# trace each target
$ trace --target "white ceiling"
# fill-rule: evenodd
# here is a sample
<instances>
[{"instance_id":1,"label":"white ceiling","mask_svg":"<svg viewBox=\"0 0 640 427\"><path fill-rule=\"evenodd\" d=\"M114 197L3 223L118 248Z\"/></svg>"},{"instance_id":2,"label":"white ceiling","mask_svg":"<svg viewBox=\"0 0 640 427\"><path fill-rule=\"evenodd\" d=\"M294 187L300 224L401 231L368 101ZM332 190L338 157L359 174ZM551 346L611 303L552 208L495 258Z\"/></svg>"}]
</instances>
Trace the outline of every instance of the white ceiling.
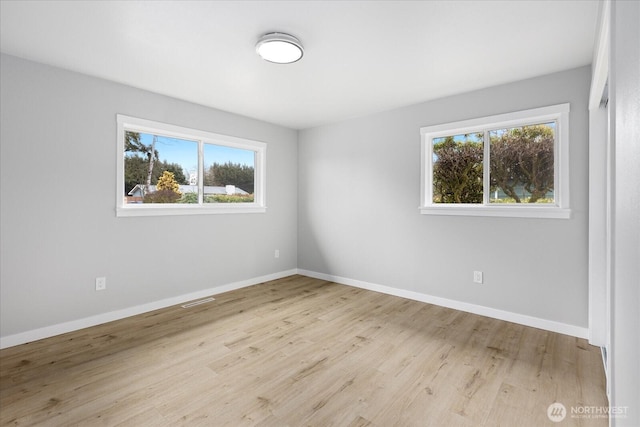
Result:
<instances>
[{"instance_id":1,"label":"white ceiling","mask_svg":"<svg viewBox=\"0 0 640 427\"><path fill-rule=\"evenodd\" d=\"M1 1L0 6L0 49L5 53L99 77L201 104L297 129L303 129L441 97L581 66L591 63L599 3L593 0L438 1ZM272 31L287 32L299 38L305 47L305 57L295 64L281 65L265 62L254 51L259 36Z\"/></svg>"}]
</instances>

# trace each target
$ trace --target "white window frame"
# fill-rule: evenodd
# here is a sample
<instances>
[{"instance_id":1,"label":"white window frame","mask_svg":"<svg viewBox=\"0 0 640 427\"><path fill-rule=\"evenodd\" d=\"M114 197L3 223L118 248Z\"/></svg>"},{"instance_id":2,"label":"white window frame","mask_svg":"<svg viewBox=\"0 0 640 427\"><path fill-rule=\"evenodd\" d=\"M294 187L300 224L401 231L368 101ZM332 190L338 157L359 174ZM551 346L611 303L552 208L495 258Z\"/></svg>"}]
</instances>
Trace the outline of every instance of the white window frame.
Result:
<instances>
[{"instance_id":1,"label":"white window frame","mask_svg":"<svg viewBox=\"0 0 640 427\"><path fill-rule=\"evenodd\" d=\"M571 217L569 190L569 119L570 103L561 104L456 122L424 127L420 128L421 138L421 202L419 210L422 215L450 215L549 218L567 219ZM491 130L524 126L542 123L556 121L554 148L554 204L490 204L487 190L489 186L489 174L490 144L486 134ZM480 204L453 204L433 203L433 138L472 133L485 133L484 146L484 202Z\"/></svg>"},{"instance_id":2,"label":"white window frame","mask_svg":"<svg viewBox=\"0 0 640 427\"><path fill-rule=\"evenodd\" d=\"M267 143L204 131L118 114L117 119L117 170L116 213L118 217L176 215L245 213L266 213L266 153ZM198 181L199 193L198 204L127 204L124 188L125 131L132 131L183 139L198 142ZM254 203L203 203L203 159L204 147L205 143L254 151L255 155L254 176L255 181L254 196Z\"/></svg>"}]
</instances>

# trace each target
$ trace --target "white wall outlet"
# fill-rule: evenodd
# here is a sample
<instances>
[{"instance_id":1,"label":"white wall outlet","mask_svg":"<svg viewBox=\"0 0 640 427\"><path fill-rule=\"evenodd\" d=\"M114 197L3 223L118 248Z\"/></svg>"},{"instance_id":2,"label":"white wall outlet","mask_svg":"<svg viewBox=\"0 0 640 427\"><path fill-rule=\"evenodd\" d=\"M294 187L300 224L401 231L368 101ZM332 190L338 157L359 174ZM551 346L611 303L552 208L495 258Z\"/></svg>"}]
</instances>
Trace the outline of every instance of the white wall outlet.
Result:
<instances>
[{"instance_id":1,"label":"white wall outlet","mask_svg":"<svg viewBox=\"0 0 640 427\"><path fill-rule=\"evenodd\" d=\"M279 258L280 256L280 252L277 248L274 253L274 258Z\"/></svg>"},{"instance_id":2,"label":"white wall outlet","mask_svg":"<svg viewBox=\"0 0 640 427\"><path fill-rule=\"evenodd\" d=\"M474 283L477 283L482 284L483 282L483 272L481 271L474 271L473 275L473 279Z\"/></svg>"},{"instance_id":3,"label":"white wall outlet","mask_svg":"<svg viewBox=\"0 0 640 427\"><path fill-rule=\"evenodd\" d=\"M101 291L106 289L106 277L97 277L95 280L95 290L97 291Z\"/></svg>"}]
</instances>

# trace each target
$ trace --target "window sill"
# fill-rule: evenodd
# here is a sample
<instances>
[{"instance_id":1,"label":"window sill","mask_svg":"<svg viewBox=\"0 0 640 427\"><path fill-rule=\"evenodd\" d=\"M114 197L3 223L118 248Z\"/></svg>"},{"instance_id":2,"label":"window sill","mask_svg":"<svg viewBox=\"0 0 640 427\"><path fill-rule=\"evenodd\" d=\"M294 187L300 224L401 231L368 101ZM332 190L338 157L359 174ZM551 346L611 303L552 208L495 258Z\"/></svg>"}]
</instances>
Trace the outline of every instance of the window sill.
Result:
<instances>
[{"instance_id":1,"label":"window sill","mask_svg":"<svg viewBox=\"0 0 640 427\"><path fill-rule=\"evenodd\" d=\"M212 206L200 206L178 205L164 206L160 207L156 204L149 204L145 205L134 205L126 207L122 206L116 209L116 217L123 217L148 216L164 216L187 215L230 214L259 213L266 213L266 207L253 205L223 204Z\"/></svg>"},{"instance_id":2,"label":"window sill","mask_svg":"<svg viewBox=\"0 0 640 427\"><path fill-rule=\"evenodd\" d=\"M426 215L474 216L495 217L514 217L537 218L570 219L572 210L555 206L485 206L469 205L465 206L451 205L440 205L438 206L424 206L419 208L421 214Z\"/></svg>"}]
</instances>

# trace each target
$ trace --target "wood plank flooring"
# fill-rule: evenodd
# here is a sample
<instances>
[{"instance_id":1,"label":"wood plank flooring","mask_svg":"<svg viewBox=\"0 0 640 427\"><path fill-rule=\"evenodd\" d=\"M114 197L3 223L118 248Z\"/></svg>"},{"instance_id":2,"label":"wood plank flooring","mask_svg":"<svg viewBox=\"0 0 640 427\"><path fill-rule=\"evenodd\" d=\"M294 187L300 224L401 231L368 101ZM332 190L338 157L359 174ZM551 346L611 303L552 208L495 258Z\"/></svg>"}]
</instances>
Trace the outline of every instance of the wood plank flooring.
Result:
<instances>
[{"instance_id":1,"label":"wood plank flooring","mask_svg":"<svg viewBox=\"0 0 640 427\"><path fill-rule=\"evenodd\" d=\"M600 351L584 340L431 305L301 276L290 277L214 296L216 301L186 309L176 306L0 351L0 425L87 426L480 426L607 426L608 419L571 418L570 407L607 405ZM570 413L559 425L548 420L547 408L553 402L561 402Z\"/></svg>"}]
</instances>

